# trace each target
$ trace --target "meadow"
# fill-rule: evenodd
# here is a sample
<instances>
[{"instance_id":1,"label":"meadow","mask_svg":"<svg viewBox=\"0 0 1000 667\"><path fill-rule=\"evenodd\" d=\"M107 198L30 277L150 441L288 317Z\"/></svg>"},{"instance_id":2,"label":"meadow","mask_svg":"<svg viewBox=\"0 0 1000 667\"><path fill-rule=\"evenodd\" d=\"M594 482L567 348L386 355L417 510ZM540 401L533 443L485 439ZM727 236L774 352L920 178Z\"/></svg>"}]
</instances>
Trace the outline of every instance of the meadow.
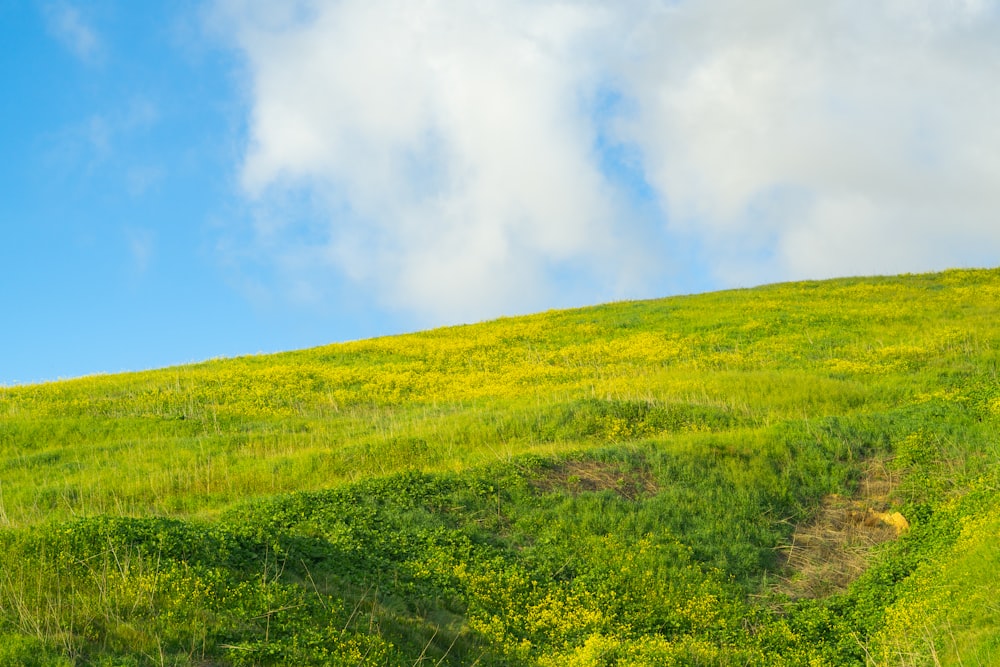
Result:
<instances>
[{"instance_id":1,"label":"meadow","mask_svg":"<svg viewBox=\"0 0 1000 667\"><path fill-rule=\"evenodd\" d=\"M0 665L1000 665L1000 334L1000 270L957 270L934 274L805 282L554 312L279 354L225 359L153 371L0 389Z\"/></svg>"}]
</instances>

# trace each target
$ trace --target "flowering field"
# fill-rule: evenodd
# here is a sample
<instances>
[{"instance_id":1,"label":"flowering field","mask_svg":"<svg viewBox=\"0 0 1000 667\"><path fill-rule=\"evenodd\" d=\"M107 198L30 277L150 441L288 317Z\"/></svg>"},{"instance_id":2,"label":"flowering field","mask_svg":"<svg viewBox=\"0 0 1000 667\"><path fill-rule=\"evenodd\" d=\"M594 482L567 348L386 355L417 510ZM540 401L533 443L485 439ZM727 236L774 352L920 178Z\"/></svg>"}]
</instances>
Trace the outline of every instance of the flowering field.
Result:
<instances>
[{"instance_id":1,"label":"flowering field","mask_svg":"<svg viewBox=\"0 0 1000 667\"><path fill-rule=\"evenodd\" d=\"M563 311L279 354L0 390L0 664L478 664L482 665L807 664L989 664L1000 661L1000 611L991 592L999 585L1000 270L800 283ZM842 506L866 518L901 513L907 525L889 540L844 509L842 545L819 534L817 519ZM830 578L846 549L865 567Z\"/></svg>"}]
</instances>

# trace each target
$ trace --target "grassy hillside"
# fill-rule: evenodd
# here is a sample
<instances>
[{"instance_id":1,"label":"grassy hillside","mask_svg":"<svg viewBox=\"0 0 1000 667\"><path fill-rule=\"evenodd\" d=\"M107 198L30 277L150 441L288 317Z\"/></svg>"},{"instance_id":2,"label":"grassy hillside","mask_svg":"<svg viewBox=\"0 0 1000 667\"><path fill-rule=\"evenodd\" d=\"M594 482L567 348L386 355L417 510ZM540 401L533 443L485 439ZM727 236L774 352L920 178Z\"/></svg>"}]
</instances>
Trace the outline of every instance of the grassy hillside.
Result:
<instances>
[{"instance_id":1,"label":"grassy hillside","mask_svg":"<svg viewBox=\"0 0 1000 667\"><path fill-rule=\"evenodd\" d=\"M279 665L283 664L450 665L907 665L1000 664L1000 378L1000 270L790 284L559 312L280 354L0 390L0 665Z\"/></svg>"}]
</instances>

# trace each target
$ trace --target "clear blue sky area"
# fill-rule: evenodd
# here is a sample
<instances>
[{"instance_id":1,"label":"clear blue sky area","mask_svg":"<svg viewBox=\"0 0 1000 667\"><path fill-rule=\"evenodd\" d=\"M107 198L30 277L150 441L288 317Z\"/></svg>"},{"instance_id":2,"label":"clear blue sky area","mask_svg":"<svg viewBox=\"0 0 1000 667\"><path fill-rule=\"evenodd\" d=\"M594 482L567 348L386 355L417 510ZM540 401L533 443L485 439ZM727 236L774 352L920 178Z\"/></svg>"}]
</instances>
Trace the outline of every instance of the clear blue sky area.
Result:
<instances>
[{"instance_id":1,"label":"clear blue sky area","mask_svg":"<svg viewBox=\"0 0 1000 667\"><path fill-rule=\"evenodd\" d=\"M912 272L1000 264L1000 125L998 3L840 0L825 4L650 0L610 4L571 0L488 0L478 3L323 0L281 3L264 0L0 0L0 386L292 349L541 310L806 278Z\"/></svg>"},{"instance_id":2,"label":"clear blue sky area","mask_svg":"<svg viewBox=\"0 0 1000 667\"><path fill-rule=\"evenodd\" d=\"M249 294L244 284L254 279L253 266L235 266L217 247L226 241L220 230L229 221L247 217L234 180L247 124L240 93L241 79L236 54L205 38L196 3L168 2L83 3L100 34L95 53L79 54L53 34L41 2L0 2L0 78L5 90L0 99L0 373L0 385L176 364L215 357L287 349L379 334L406 325L371 313L356 298L309 309Z\"/></svg>"}]
</instances>

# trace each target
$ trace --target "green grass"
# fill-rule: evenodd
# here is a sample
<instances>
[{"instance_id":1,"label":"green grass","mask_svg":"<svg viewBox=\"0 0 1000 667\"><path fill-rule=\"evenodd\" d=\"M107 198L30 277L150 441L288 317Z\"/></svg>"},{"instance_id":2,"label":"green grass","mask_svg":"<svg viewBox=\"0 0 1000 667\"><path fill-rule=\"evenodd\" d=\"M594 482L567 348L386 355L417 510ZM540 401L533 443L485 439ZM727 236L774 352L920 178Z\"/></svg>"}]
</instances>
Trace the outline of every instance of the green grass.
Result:
<instances>
[{"instance_id":1,"label":"green grass","mask_svg":"<svg viewBox=\"0 0 1000 667\"><path fill-rule=\"evenodd\" d=\"M0 651L0 665L213 665L217 664L554 665L992 664L1000 654L1000 613L994 600L1000 531L1000 270L800 283L557 312L268 356L245 357L154 371L0 389ZM834 495L905 515L911 530L862 554L869 566L848 588L834 586L821 598L797 598L783 582L814 576L785 557ZM887 471L880 497L866 495L874 468Z\"/></svg>"}]
</instances>

